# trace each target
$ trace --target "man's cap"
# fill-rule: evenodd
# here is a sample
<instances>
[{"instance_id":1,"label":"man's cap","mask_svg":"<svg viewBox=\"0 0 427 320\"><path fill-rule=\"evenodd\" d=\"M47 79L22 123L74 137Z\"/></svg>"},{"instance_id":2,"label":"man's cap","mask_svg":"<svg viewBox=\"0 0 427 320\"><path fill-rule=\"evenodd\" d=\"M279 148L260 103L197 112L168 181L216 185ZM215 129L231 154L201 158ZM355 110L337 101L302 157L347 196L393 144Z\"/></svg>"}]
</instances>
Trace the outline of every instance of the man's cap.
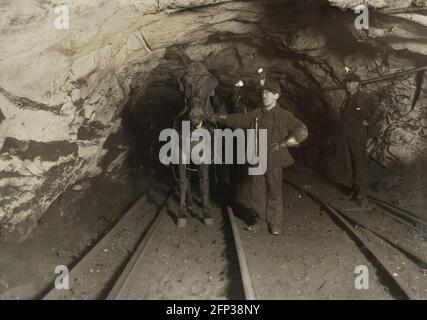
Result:
<instances>
[{"instance_id":1,"label":"man's cap","mask_svg":"<svg viewBox=\"0 0 427 320\"><path fill-rule=\"evenodd\" d=\"M281 87L279 83L277 81L269 79L266 79L264 86L262 86L262 90L267 90L273 93L281 95Z\"/></svg>"},{"instance_id":2,"label":"man's cap","mask_svg":"<svg viewBox=\"0 0 427 320\"><path fill-rule=\"evenodd\" d=\"M344 79L345 84L346 83L351 82L359 82L361 81L360 77L356 74L351 72L349 72Z\"/></svg>"}]
</instances>

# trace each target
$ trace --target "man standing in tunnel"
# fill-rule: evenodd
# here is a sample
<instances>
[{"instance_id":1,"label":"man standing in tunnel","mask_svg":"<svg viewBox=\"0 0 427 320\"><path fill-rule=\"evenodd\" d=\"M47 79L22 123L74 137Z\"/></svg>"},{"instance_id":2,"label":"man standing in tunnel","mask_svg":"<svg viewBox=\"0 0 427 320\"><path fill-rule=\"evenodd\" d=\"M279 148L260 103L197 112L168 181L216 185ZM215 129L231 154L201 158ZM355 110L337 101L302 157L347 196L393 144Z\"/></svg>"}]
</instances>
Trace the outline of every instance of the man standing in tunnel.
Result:
<instances>
[{"instance_id":1,"label":"man standing in tunnel","mask_svg":"<svg viewBox=\"0 0 427 320\"><path fill-rule=\"evenodd\" d=\"M254 128L257 122L259 129L267 129L267 135L268 150L267 159L267 169L264 175L252 175L252 192L251 196L253 205L258 217L255 228L261 227L262 223L266 222L271 233L277 235L282 233L283 213L283 169L290 166L294 161L288 150L288 147L296 147L306 139L308 135L307 127L291 113L281 107L278 102L281 92L280 83L271 80L267 80L262 89L262 98L263 106L247 113L239 113L227 115L221 114L214 114L210 117L212 121L216 121L229 127L236 128Z\"/></svg>"},{"instance_id":2,"label":"man standing in tunnel","mask_svg":"<svg viewBox=\"0 0 427 320\"><path fill-rule=\"evenodd\" d=\"M365 93L360 90L360 78L354 73L349 73L345 79L347 95L342 112L342 122L344 143L349 154L351 163L352 185L352 191L350 199L353 201L359 201L362 208L368 208L367 194L368 186L368 166L367 143L368 136L374 131L376 121L378 121L379 113L375 106L375 101Z\"/></svg>"}]
</instances>

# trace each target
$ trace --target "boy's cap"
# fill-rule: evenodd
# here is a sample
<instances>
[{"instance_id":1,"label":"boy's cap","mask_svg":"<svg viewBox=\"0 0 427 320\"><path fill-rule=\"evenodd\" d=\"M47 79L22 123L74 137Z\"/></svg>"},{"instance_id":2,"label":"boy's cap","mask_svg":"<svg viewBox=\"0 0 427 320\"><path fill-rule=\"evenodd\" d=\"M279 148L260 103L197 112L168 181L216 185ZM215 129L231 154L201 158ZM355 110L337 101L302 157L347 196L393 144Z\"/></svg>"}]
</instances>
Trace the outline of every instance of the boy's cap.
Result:
<instances>
[{"instance_id":1,"label":"boy's cap","mask_svg":"<svg viewBox=\"0 0 427 320\"><path fill-rule=\"evenodd\" d=\"M273 80L266 79L264 86L263 85L262 90L267 90L273 93L281 95L281 89L280 85L277 81Z\"/></svg>"}]
</instances>

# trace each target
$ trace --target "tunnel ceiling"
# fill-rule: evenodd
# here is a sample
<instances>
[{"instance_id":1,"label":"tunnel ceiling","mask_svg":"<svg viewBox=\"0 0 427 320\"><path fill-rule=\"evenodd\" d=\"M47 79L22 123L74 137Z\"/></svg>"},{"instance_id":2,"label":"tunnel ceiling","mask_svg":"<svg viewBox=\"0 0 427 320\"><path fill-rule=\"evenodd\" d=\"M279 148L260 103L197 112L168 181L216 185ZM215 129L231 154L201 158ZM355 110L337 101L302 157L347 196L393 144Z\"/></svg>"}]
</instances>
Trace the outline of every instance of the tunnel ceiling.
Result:
<instances>
[{"instance_id":1,"label":"tunnel ceiling","mask_svg":"<svg viewBox=\"0 0 427 320\"><path fill-rule=\"evenodd\" d=\"M175 86L174 79L185 67L173 52L179 45L192 60L204 61L212 73L219 78L223 88L230 86L238 79L251 80L259 67L265 68L269 76L280 79L284 92L282 101L320 132L329 124L314 119L334 118L344 97L342 91L322 92L321 87L340 84L345 74L344 66L354 67L362 78L372 78L398 69L427 64L427 15L418 8L427 7L427 1L365 1L370 7L370 29L358 31L354 27L355 14L351 10L359 1L334 0L305 3L290 1L164 0L92 1L78 0L61 2L69 7L70 30L57 30L54 25L58 15L55 11L56 1L24 1L4 0L0 5L0 192L0 225L3 232L19 229L24 234L66 188L81 179L103 173L100 162L109 149L104 145L109 136L122 128L121 112L127 103L138 104L148 92L167 92ZM397 162L409 163L425 154L427 88L423 76L412 74L402 79L370 86L369 90L384 97L379 103L387 110L382 126L383 139L373 150L377 160L388 167ZM170 101L162 101L161 94L158 94L158 106L167 105Z\"/></svg>"}]
</instances>

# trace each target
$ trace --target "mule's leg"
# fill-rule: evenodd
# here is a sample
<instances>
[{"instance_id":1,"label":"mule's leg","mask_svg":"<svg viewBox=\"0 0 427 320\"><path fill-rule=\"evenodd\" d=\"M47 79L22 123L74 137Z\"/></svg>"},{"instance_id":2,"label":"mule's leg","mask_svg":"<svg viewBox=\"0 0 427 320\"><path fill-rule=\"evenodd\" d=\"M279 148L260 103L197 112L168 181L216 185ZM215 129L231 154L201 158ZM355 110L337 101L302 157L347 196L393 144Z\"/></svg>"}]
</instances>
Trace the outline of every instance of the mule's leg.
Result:
<instances>
[{"instance_id":1,"label":"mule's leg","mask_svg":"<svg viewBox=\"0 0 427 320\"><path fill-rule=\"evenodd\" d=\"M178 228L182 228L186 226L186 210L187 212L186 203L186 193L187 195L188 184L186 172L186 165L184 164L180 164L178 165L179 171L179 181L180 197L180 201L179 212L177 218L177 226Z\"/></svg>"},{"instance_id":2,"label":"mule's leg","mask_svg":"<svg viewBox=\"0 0 427 320\"><path fill-rule=\"evenodd\" d=\"M191 183L192 185L191 178L191 172L189 171L187 175L187 186L186 203L187 209L191 210L192 207L194 207L194 202L192 194L192 190Z\"/></svg>"},{"instance_id":3,"label":"mule's leg","mask_svg":"<svg viewBox=\"0 0 427 320\"><path fill-rule=\"evenodd\" d=\"M205 225L212 225L213 223L213 219L210 214L210 204L209 183L209 166L205 164L201 164L199 167L199 175L200 189L202 198L203 212L203 218Z\"/></svg>"}]
</instances>

